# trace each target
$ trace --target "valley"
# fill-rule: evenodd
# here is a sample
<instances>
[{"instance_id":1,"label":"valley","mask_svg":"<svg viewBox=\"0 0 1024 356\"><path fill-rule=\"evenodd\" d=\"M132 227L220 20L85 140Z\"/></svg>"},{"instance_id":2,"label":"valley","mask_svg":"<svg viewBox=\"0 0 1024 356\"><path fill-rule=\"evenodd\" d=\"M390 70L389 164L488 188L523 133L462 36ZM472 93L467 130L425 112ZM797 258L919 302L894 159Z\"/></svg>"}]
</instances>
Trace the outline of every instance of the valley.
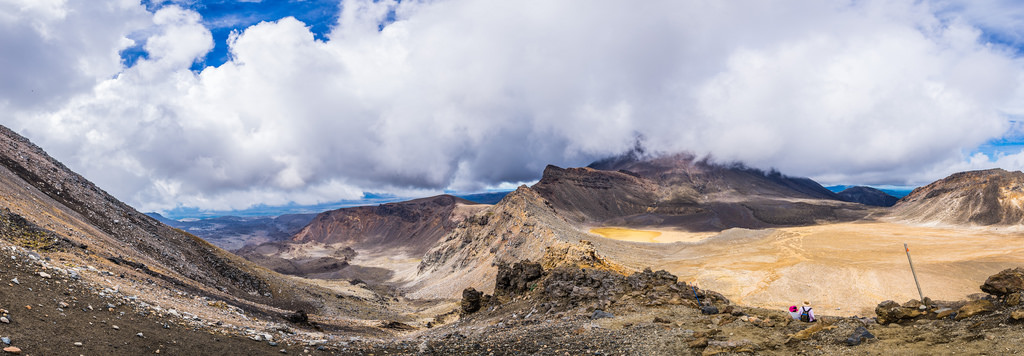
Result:
<instances>
[{"instance_id":1,"label":"valley","mask_svg":"<svg viewBox=\"0 0 1024 356\"><path fill-rule=\"evenodd\" d=\"M693 233L693 242L638 243L635 237L596 239L592 241L601 253L618 262L637 268L644 266L666 270L700 286L718 291L739 304L780 310L806 299L829 315L850 316L871 316L878 301L887 299L906 300L919 298L902 244L909 244L922 290L933 299L955 300L978 291L979 281L1003 269L1024 265L1024 234L1012 231L1003 232L977 228L926 227L883 221L874 221L759 230L733 229L709 237L704 233Z\"/></svg>"},{"instance_id":2,"label":"valley","mask_svg":"<svg viewBox=\"0 0 1024 356\"><path fill-rule=\"evenodd\" d=\"M871 353L1003 351L1013 343L992 341L1024 331L1024 270L1010 270L1024 264L1018 187L1024 185L1024 173L996 170L961 173L916 190L890 208L883 193L861 188L853 194L835 194L811 180L734 165L720 166L685 154L645 157L629 155L579 168L547 167L537 185L520 187L493 204L480 204L450 195L327 211L313 216L249 219L223 218L192 225L222 246L241 246L232 253L122 203L55 160L26 139L4 128L0 133L0 254L6 286L0 285L0 334L14 336L13 347L24 347L25 353L106 352L163 350L203 354L231 348L227 353L442 354L575 354L606 353L651 354L795 353L828 354L855 351ZM810 325L793 321L783 309L803 301L813 304L822 323ZM902 244L908 242L926 299L918 301ZM100 318L143 335L137 339L93 328ZM196 352L175 344L181 339L210 347ZM50 345L45 340L66 337L85 339ZM37 322L60 316L65 324Z\"/></svg>"}]
</instances>

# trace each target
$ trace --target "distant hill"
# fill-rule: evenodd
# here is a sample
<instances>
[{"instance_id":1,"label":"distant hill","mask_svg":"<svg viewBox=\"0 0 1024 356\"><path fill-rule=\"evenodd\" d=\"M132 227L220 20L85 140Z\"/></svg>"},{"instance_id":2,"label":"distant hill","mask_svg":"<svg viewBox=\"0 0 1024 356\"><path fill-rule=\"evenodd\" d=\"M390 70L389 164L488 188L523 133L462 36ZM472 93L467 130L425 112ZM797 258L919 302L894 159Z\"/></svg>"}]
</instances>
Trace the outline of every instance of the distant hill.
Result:
<instances>
[{"instance_id":1,"label":"distant hill","mask_svg":"<svg viewBox=\"0 0 1024 356\"><path fill-rule=\"evenodd\" d=\"M898 199L903 197L909 194L913 191L914 187L890 186L883 186L881 187L870 187L876 189L877 189L885 193ZM833 192L838 193L844 190L851 188L856 187L856 185L832 185L830 186L826 186L825 188Z\"/></svg>"},{"instance_id":2,"label":"distant hill","mask_svg":"<svg viewBox=\"0 0 1024 356\"><path fill-rule=\"evenodd\" d=\"M290 214L278 216L256 217L248 217L226 216L184 221L169 219L157 213L146 213L150 216L170 226L181 229L200 237L219 247L229 250L235 250L247 245L257 244L288 239L308 224L318 214Z\"/></svg>"},{"instance_id":3,"label":"distant hill","mask_svg":"<svg viewBox=\"0 0 1024 356\"><path fill-rule=\"evenodd\" d=\"M858 203L872 206L889 207L894 205L900 199L888 194L881 190L864 186L856 186L845 189L837 194L846 201Z\"/></svg>"},{"instance_id":4,"label":"distant hill","mask_svg":"<svg viewBox=\"0 0 1024 356\"><path fill-rule=\"evenodd\" d=\"M854 219L862 215L863 206L850 204L837 195L810 179L786 176L778 172L766 172L738 165L720 165L697 159L690 155L681 154L641 160L634 155L600 161L583 168L563 168L552 166L546 168L542 178L533 188L562 214L578 221L618 225L668 225L685 228L691 231L719 231L733 227L752 228L813 224L822 221L834 221Z\"/></svg>"},{"instance_id":5,"label":"distant hill","mask_svg":"<svg viewBox=\"0 0 1024 356\"><path fill-rule=\"evenodd\" d=\"M492 192L471 194L459 195L454 195L460 198L473 202L481 204L496 204L512 191L504 191L500 192Z\"/></svg>"}]
</instances>

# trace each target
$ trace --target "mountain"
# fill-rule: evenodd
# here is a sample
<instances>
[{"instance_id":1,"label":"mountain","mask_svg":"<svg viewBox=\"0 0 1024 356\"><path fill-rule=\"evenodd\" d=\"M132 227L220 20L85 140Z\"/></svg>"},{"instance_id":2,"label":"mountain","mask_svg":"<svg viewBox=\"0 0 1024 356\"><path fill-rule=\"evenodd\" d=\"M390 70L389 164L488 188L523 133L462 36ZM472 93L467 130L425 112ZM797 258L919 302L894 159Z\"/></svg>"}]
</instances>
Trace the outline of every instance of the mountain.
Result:
<instances>
[{"instance_id":1,"label":"mountain","mask_svg":"<svg viewBox=\"0 0 1024 356\"><path fill-rule=\"evenodd\" d=\"M546 269L565 264L600 268L626 272L626 269L600 257L587 239L591 238L563 217L536 191L529 187L521 186L498 203L465 219L453 230L427 252L416 267L416 274L403 285L413 298L444 298L458 295L466 286L490 292L498 272L498 266L511 264L523 260L539 261Z\"/></svg>"},{"instance_id":2,"label":"mountain","mask_svg":"<svg viewBox=\"0 0 1024 356\"><path fill-rule=\"evenodd\" d=\"M843 190L837 194L845 201L858 203L866 205L884 207L890 207L896 204L899 199L886 193L881 190L864 186L855 186Z\"/></svg>"},{"instance_id":3,"label":"mountain","mask_svg":"<svg viewBox=\"0 0 1024 356\"><path fill-rule=\"evenodd\" d=\"M184 230L226 250L236 250L245 246L289 239L312 221L317 214L289 214L277 216L257 217L224 216L195 220L181 221L166 218L157 213L148 213L146 214L169 226Z\"/></svg>"},{"instance_id":4,"label":"mountain","mask_svg":"<svg viewBox=\"0 0 1024 356\"><path fill-rule=\"evenodd\" d=\"M990 169L957 173L928 185L916 189L897 203L893 208L892 216L898 219L919 223L932 223L950 225L1014 226L1024 223L1024 173L1017 171L1011 172L1001 169Z\"/></svg>"},{"instance_id":5,"label":"mountain","mask_svg":"<svg viewBox=\"0 0 1024 356\"><path fill-rule=\"evenodd\" d=\"M401 265L394 260L418 260L444 236L449 233L465 218L487 207L449 194L407 201L370 206L343 208L320 213L288 240L269 242L245 247L235 251L241 256L260 265L281 273L320 279L356 279L376 284L391 280ZM410 267L415 263L406 262Z\"/></svg>"},{"instance_id":6,"label":"mountain","mask_svg":"<svg viewBox=\"0 0 1024 356\"><path fill-rule=\"evenodd\" d=\"M373 248L388 248L405 250L414 255L421 255L438 241L443 236L455 228L456 224L469 213L476 211L483 206L464 199L449 195L441 195L402 202L360 207L344 208L318 214L310 223L293 236L291 240L298 243L313 242L328 244L340 244L349 247L366 249Z\"/></svg>"},{"instance_id":7,"label":"mountain","mask_svg":"<svg viewBox=\"0 0 1024 356\"><path fill-rule=\"evenodd\" d=\"M206 301L265 315L277 315L283 311L300 309L312 312L326 311L333 314L342 305L353 315L380 316L387 313L375 305L355 299L345 300L322 297L339 293L312 283L289 278L260 267L181 230L165 225L121 202L51 157L27 139L4 127L0 127L0 228L4 242L47 253L36 259L76 268L74 275L99 286L92 290L112 289L147 305L174 305L186 301L181 307L203 309L190 298L202 298ZM179 299L159 300L163 295L179 295ZM211 314L223 307L210 307Z\"/></svg>"},{"instance_id":8,"label":"mountain","mask_svg":"<svg viewBox=\"0 0 1024 356\"><path fill-rule=\"evenodd\" d=\"M542 178L533 188L562 214L577 221L598 224L637 226L655 226L660 225L682 227L692 231L719 231L733 227L754 228L814 224L821 221L839 221L855 219L863 215L863 207L844 202L841 197L809 179L789 177L776 172L765 172L740 165L725 166L695 159L692 155L679 154L642 160L629 157L624 157L596 162L587 167L565 169L554 166L547 166Z\"/></svg>"}]
</instances>

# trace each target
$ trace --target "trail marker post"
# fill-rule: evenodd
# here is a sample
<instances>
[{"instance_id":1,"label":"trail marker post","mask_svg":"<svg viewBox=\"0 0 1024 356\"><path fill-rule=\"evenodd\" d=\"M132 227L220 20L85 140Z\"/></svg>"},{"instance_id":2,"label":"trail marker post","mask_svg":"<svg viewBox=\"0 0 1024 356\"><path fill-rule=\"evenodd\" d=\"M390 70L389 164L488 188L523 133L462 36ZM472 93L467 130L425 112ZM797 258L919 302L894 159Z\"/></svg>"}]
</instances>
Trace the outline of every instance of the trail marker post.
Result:
<instances>
[{"instance_id":1,"label":"trail marker post","mask_svg":"<svg viewBox=\"0 0 1024 356\"><path fill-rule=\"evenodd\" d=\"M920 300L923 302L924 300L923 294L917 277L914 268L911 257L909 253L909 248L905 242L904 244L905 250L907 255L910 266L915 282L915 284L919 293Z\"/></svg>"},{"instance_id":2,"label":"trail marker post","mask_svg":"<svg viewBox=\"0 0 1024 356\"><path fill-rule=\"evenodd\" d=\"M698 305L702 307L702 304L696 291L695 286L694 284L691 284L691 288L693 292Z\"/></svg>"}]
</instances>

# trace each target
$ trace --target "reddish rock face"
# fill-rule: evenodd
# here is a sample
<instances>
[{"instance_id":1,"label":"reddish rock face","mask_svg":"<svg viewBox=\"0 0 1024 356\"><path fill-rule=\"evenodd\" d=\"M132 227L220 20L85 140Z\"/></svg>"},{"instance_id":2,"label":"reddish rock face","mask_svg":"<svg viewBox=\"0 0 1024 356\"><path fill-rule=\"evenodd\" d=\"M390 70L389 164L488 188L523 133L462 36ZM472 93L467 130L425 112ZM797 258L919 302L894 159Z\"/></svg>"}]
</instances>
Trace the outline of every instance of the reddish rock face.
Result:
<instances>
[{"instance_id":1,"label":"reddish rock face","mask_svg":"<svg viewBox=\"0 0 1024 356\"><path fill-rule=\"evenodd\" d=\"M454 229L460 221L454 214L457 205L476 205L478 204L450 195L442 195L403 202L361 207L345 208L321 213L291 239L296 242L346 243L350 246L360 248L401 248L414 255L422 255L434 245L440 238Z\"/></svg>"}]
</instances>

